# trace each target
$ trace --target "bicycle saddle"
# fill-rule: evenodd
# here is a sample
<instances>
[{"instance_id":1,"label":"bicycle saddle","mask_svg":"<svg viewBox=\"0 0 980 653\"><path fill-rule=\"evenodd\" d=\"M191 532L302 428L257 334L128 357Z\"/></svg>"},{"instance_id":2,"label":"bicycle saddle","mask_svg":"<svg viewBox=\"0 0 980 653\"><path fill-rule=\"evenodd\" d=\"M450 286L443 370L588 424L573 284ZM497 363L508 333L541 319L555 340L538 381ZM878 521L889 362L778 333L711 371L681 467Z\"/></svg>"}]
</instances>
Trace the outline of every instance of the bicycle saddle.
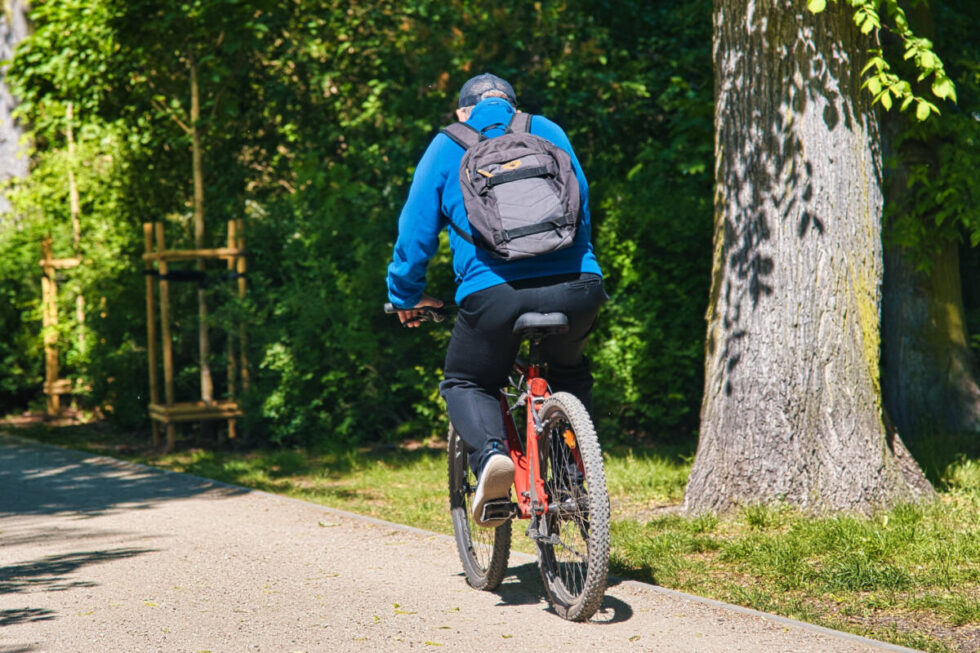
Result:
<instances>
[{"instance_id":1,"label":"bicycle saddle","mask_svg":"<svg viewBox=\"0 0 980 653\"><path fill-rule=\"evenodd\" d=\"M514 324L512 333L521 334L528 338L542 337L553 334L566 333L569 329L567 314L559 312L545 313L529 312L521 315Z\"/></svg>"}]
</instances>

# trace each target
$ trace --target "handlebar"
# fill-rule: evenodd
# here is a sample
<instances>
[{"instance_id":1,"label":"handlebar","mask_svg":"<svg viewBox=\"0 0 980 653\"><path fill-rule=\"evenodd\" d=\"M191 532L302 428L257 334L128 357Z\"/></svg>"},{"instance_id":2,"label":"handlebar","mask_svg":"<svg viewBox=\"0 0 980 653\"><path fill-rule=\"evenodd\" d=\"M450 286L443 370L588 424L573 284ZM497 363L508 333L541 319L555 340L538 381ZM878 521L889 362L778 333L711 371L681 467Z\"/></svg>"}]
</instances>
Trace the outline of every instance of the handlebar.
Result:
<instances>
[{"instance_id":1,"label":"handlebar","mask_svg":"<svg viewBox=\"0 0 980 653\"><path fill-rule=\"evenodd\" d=\"M430 322L440 323L446 320L449 315L449 309L451 305L447 306L437 307L425 306L417 308L407 309L401 309L395 308L390 302L384 304L384 311L389 314L396 313L400 310L416 310L421 312L415 319L420 322Z\"/></svg>"}]
</instances>

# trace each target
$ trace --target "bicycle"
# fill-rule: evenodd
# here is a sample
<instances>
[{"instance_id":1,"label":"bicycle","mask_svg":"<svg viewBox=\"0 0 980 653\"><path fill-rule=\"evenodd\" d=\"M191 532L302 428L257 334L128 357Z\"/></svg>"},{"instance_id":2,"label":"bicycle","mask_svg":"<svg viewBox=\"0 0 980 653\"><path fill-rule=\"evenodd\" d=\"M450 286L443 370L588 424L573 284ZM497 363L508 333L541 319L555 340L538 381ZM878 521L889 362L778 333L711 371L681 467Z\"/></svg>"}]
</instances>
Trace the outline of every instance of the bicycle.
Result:
<instances>
[{"instance_id":1,"label":"bicycle","mask_svg":"<svg viewBox=\"0 0 980 653\"><path fill-rule=\"evenodd\" d=\"M502 388L500 400L511 457L515 465L514 486L517 500L505 499L486 502L482 520L506 520L494 529L477 526L469 508L478 481L467 463L468 448L451 424L448 437L448 468L450 504L455 539L467 582L474 589L494 591L506 576L514 519L530 520L525 533L536 544L538 564L548 599L558 615L570 621L586 621L597 611L604 596L608 571L610 511L601 452L595 430L585 406L574 396L563 391L552 394L546 378L548 368L538 349L543 338L568 330L567 316L562 313L524 313L516 322L513 330L529 343L527 360L517 358L506 388ZM447 317L445 310L426 307L418 320L441 322ZM523 434L517 425L521 420L526 425ZM386 312L394 312L392 305L386 304Z\"/></svg>"}]
</instances>

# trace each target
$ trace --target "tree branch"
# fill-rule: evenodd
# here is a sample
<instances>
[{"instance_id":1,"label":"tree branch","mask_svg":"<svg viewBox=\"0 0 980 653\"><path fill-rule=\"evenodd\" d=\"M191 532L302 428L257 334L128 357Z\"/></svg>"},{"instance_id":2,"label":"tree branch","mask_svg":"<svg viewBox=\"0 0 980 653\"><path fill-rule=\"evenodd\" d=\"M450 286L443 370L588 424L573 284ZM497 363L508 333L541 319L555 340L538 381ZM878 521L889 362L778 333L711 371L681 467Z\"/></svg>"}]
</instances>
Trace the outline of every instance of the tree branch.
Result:
<instances>
[{"instance_id":1,"label":"tree branch","mask_svg":"<svg viewBox=\"0 0 980 653\"><path fill-rule=\"evenodd\" d=\"M192 132L192 129L186 124L171 110L166 107L156 99L151 98L150 102L157 110L170 116L171 119L175 121L189 136Z\"/></svg>"}]
</instances>

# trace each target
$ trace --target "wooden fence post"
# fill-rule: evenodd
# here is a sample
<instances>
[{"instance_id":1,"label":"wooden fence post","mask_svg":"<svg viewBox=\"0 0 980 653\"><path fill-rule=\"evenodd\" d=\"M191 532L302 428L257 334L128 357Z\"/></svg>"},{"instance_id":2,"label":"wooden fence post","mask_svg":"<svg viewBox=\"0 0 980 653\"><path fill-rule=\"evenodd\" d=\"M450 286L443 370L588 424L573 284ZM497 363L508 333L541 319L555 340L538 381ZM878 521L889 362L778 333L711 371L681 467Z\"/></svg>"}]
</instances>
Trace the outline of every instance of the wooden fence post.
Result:
<instances>
[{"instance_id":1,"label":"wooden fence post","mask_svg":"<svg viewBox=\"0 0 980 653\"><path fill-rule=\"evenodd\" d=\"M166 277L168 270L168 264L165 258L159 258L158 263L158 268L160 275L161 333L163 344L164 389L166 406L169 410L174 404L174 375L170 315L170 302L169 283ZM175 424L169 420L166 424L166 450L170 451L174 449L176 438ZM166 247L163 222L156 222L155 227L158 253L165 251Z\"/></svg>"},{"instance_id":2,"label":"wooden fence post","mask_svg":"<svg viewBox=\"0 0 980 653\"><path fill-rule=\"evenodd\" d=\"M144 267L146 282L147 328L147 339L150 403L159 404L159 390L157 382L157 332L154 281L152 275L154 268L152 260L145 260ZM153 242L154 236L152 223L143 223L145 251L148 255L153 253ZM154 447L158 447L160 443L159 425L156 420L151 419L152 438Z\"/></svg>"},{"instance_id":3,"label":"wooden fence post","mask_svg":"<svg viewBox=\"0 0 980 653\"><path fill-rule=\"evenodd\" d=\"M246 279L247 263L245 255L245 242L244 219L236 219L237 247L240 253L237 257L238 287L238 298L243 301L246 295L247 284ZM241 379L243 391L248 392L250 384L250 375L247 360L247 337L246 326L243 321L239 328L239 338Z\"/></svg>"},{"instance_id":4,"label":"wooden fence post","mask_svg":"<svg viewBox=\"0 0 980 653\"><path fill-rule=\"evenodd\" d=\"M225 260L227 271L244 275L243 220L228 222L227 247L213 249L167 250L163 222L144 224L144 237L146 252L143 256L144 268L147 278L148 353L150 372L150 393L149 414L154 423L154 445L158 442L157 421L166 425L166 451L172 450L176 443L176 422L227 420L229 438L237 437L237 420L243 416L236 397L240 388L248 388L248 374L244 355L245 337L245 326L229 327L228 342L228 399L209 399L203 391L200 400L177 402L175 396L173 346L171 329L169 279L169 261L194 261L196 265L207 260ZM159 336L163 346L162 357L164 384L164 403L160 403L159 390L157 384L157 341L154 286L155 281L159 282L160 315ZM238 297L244 298L245 289L244 278L238 278ZM181 275L177 280L192 280L189 276Z\"/></svg>"},{"instance_id":5,"label":"wooden fence post","mask_svg":"<svg viewBox=\"0 0 980 653\"><path fill-rule=\"evenodd\" d=\"M230 399L234 400L236 396L237 359L235 339L231 328L227 335L227 372L228 394ZM229 220L227 224L227 249L233 249L237 247L237 220ZM228 419L228 439L235 439L237 435L237 421L233 419ZM232 273L236 271L236 257L230 255L227 259L227 270Z\"/></svg>"},{"instance_id":6,"label":"wooden fence post","mask_svg":"<svg viewBox=\"0 0 980 653\"><path fill-rule=\"evenodd\" d=\"M43 266L42 287L42 314L43 340L45 356L45 372L46 412L49 417L60 414L60 395L55 392L55 386L59 376L59 364L57 346L57 339L58 311L57 307L55 267L53 261L51 236L47 236L42 241Z\"/></svg>"}]
</instances>

